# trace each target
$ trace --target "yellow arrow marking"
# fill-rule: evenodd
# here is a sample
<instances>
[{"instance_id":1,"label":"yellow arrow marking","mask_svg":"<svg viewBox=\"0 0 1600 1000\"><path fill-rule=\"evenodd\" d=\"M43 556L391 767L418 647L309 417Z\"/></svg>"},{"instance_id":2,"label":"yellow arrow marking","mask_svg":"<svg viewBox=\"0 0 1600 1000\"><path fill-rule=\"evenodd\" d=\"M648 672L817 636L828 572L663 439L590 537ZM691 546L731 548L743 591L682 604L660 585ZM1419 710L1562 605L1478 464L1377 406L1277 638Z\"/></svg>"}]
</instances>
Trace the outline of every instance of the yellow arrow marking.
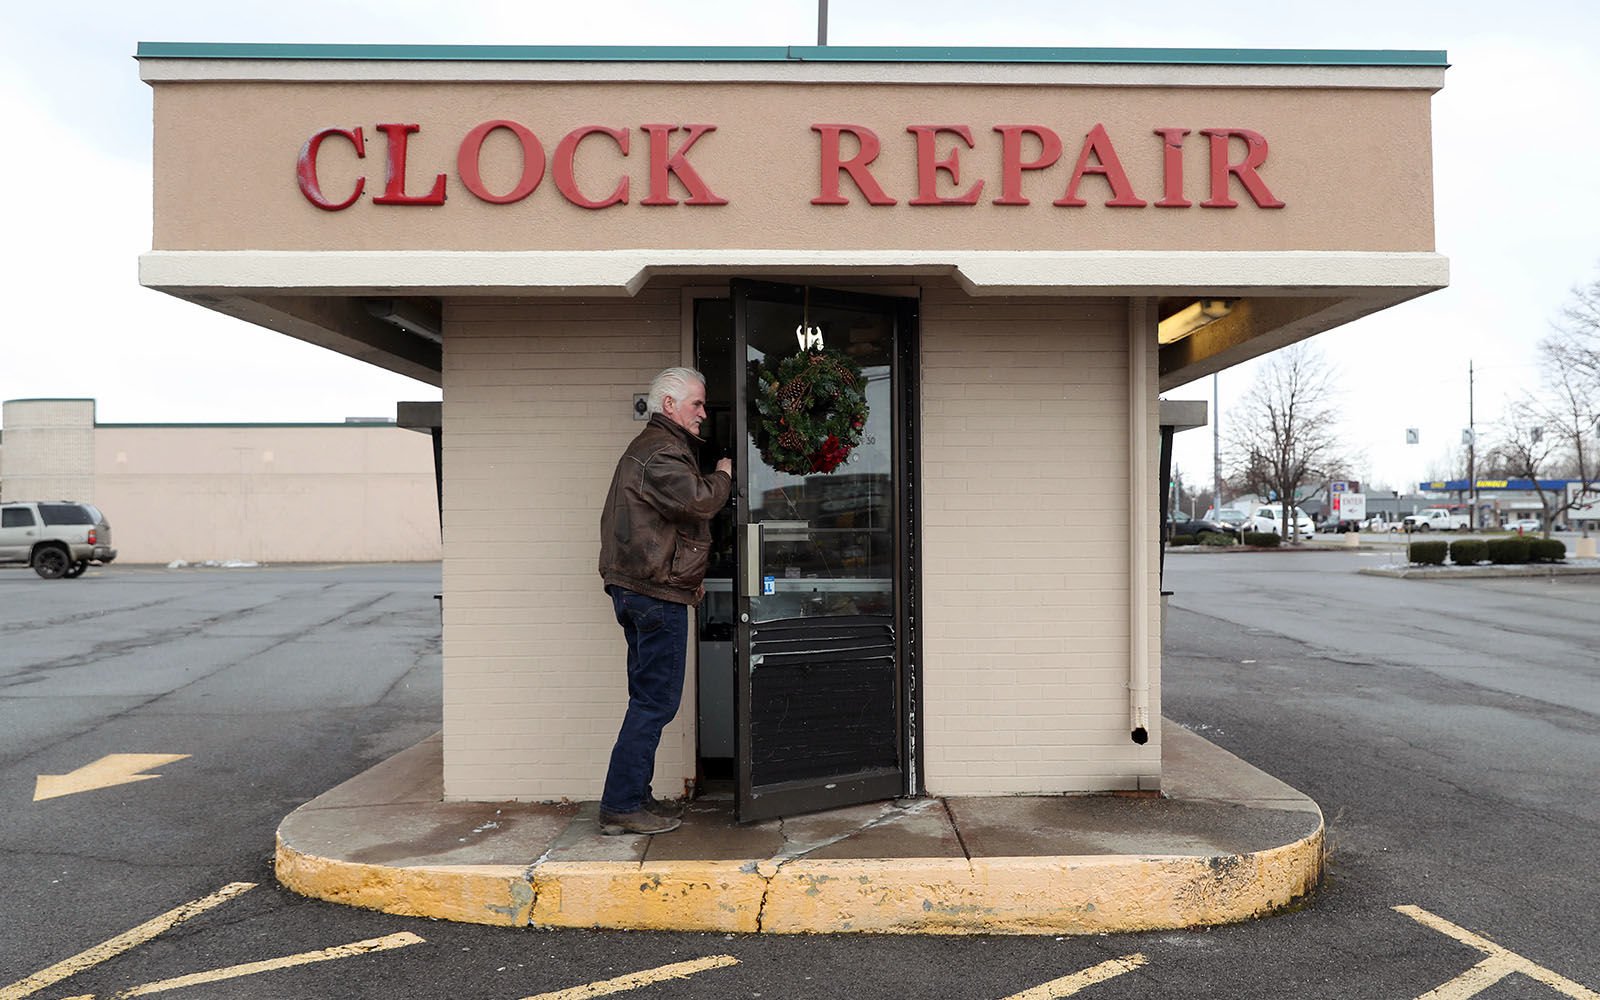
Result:
<instances>
[{"instance_id":1,"label":"yellow arrow marking","mask_svg":"<svg viewBox=\"0 0 1600 1000\"><path fill-rule=\"evenodd\" d=\"M125 952L153 938L174 926L223 903L254 887L255 883L241 882L227 885L217 892L177 907L127 931L15 983L0 988L0 1000L20 1000L58 982Z\"/></svg>"},{"instance_id":2,"label":"yellow arrow marking","mask_svg":"<svg viewBox=\"0 0 1600 1000\"><path fill-rule=\"evenodd\" d=\"M1070 975L1040 985L1013 995L1004 1000L1053 1000L1074 995L1084 988L1127 973L1145 964L1148 959L1141 953L1136 953L1103 962Z\"/></svg>"},{"instance_id":3,"label":"yellow arrow marking","mask_svg":"<svg viewBox=\"0 0 1600 1000\"><path fill-rule=\"evenodd\" d=\"M246 976L270 971L400 948L425 942L423 938L410 932L400 932L379 938L369 939L340 946L201 972L140 985L115 993L114 1000L147 995L190 986Z\"/></svg>"},{"instance_id":4,"label":"yellow arrow marking","mask_svg":"<svg viewBox=\"0 0 1600 1000\"><path fill-rule=\"evenodd\" d=\"M110 754L64 775L38 775L33 801L38 801L128 783L153 779L161 775L142 774L138 772L188 758L188 754Z\"/></svg>"},{"instance_id":5,"label":"yellow arrow marking","mask_svg":"<svg viewBox=\"0 0 1600 1000\"><path fill-rule=\"evenodd\" d=\"M594 982L554 992L542 993L524 1000L582 1000L636 989L669 979L682 978L707 970L740 964L733 956L721 955L668 965L606 980Z\"/></svg>"}]
</instances>

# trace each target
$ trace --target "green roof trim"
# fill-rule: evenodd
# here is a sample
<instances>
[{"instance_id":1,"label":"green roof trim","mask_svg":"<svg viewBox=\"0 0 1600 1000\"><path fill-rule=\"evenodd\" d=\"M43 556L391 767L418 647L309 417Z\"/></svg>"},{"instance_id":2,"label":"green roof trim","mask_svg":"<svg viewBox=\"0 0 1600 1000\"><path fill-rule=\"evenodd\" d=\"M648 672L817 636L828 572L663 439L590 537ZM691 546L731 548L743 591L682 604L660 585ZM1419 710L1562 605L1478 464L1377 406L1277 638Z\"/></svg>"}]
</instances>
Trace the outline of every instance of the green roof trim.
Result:
<instances>
[{"instance_id":1,"label":"green roof trim","mask_svg":"<svg viewBox=\"0 0 1600 1000\"><path fill-rule=\"evenodd\" d=\"M1447 67L1447 54L1441 50L1229 49L1175 48L946 47L817 46L571 46L139 42L136 58L290 60L350 60L556 62L661 62L1002 63L1280 66Z\"/></svg>"}]
</instances>

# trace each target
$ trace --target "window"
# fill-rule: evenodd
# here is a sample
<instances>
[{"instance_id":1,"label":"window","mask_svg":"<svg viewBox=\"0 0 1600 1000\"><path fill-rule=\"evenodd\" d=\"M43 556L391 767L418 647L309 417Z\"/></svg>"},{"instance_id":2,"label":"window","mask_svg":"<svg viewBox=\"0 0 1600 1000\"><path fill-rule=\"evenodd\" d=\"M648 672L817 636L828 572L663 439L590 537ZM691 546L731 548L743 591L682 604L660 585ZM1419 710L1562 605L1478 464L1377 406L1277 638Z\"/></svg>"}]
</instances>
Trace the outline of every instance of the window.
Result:
<instances>
[{"instance_id":1,"label":"window","mask_svg":"<svg viewBox=\"0 0 1600 1000\"><path fill-rule=\"evenodd\" d=\"M48 504L42 503L38 505L41 516L45 525L91 525L95 523L88 509L79 504Z\"/></svg>"},{"instance_id":2,"label":"window","mask_svg":"<svg viewBox=\"0 0 1600 1000\"><path fill-rule=\"evenodd\" d=\"M36 524L31 510L23 507L7 507L0 510L0 528L10 528L31 527Z\"/></svg>"}]
</instances>

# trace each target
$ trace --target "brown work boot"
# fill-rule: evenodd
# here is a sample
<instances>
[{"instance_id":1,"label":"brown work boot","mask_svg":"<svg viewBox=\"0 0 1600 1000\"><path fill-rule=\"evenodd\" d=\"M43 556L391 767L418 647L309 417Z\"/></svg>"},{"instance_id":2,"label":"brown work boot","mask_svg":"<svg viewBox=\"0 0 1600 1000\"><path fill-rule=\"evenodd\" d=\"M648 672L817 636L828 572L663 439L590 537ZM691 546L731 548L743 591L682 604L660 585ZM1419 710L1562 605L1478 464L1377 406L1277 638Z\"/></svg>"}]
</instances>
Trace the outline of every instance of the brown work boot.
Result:
<instances>
[{"instance_id":1,"label":"brown work boot","mask_svg":"<svg viewBox=\"0 0 1600 1000\"><path fill-rule=\"evenodd\" d=\"M681 818L686 810L683 802L678 800L669 800L653 797L650 801L644 805L643 809L658 817L670 819Z\"/></svg>"},{"instance_id":2,"label":"brown work boot","mask_svg":"<svg viewBox=\"0 0 1600 1000\"><path fill-rule=\"evenodd\" d=\"M681 819L658 816L644 808L632 812L619 814L601 810L599 814L599 820L602 834L612 836L626 833L652 835L673 831L681 825Z\"/></svg>"}]
</instances>

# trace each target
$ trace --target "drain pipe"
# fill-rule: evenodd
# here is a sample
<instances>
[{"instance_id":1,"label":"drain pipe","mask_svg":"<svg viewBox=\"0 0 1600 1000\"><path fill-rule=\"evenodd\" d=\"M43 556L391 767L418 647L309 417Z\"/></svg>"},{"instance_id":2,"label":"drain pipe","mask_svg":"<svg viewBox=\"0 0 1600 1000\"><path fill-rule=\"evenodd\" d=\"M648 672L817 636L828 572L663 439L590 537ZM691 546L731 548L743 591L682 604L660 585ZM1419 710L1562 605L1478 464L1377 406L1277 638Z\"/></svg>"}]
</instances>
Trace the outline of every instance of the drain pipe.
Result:
<instances>
[{"instance_id":1,"label":"drain pipe","mask_svg":"<svg viewBox=\"0 0 1600 1000\"><path fill-rule=\"evenodd\" d=\"M1144 745L1149 741L1149 544L1150 520L1146 513L1152 496L1149 473L1150 428L1147 366L1155 333L1152 317L1153 302L1145 298L1129 299L1129 503L1130 518L1129 607L1130 653L1128 680L1131 738L1135 744Z\"/></svg>"}]
</instances>

